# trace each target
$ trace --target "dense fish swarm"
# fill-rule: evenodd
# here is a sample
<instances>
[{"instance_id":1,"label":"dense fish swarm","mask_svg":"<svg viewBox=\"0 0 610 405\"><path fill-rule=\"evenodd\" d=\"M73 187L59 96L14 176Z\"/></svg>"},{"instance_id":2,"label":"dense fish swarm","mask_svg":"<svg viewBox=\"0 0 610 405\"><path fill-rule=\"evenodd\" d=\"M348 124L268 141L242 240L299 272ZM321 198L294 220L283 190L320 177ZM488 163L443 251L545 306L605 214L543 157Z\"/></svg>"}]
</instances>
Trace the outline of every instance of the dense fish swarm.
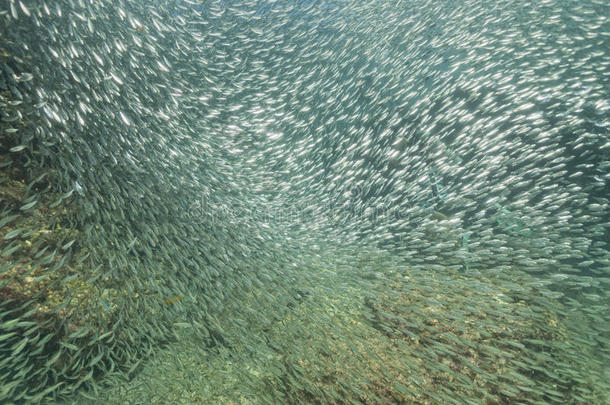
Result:
<instances>
[{"instance_id":1,"label":"dense fish swarm","mask_svg":"<svg viewBox=\"0 0 610 405\"><path fill-rule=\"evenodd\" d=\"M214 0L0 0L0 403L225 403L504 404L513 403L610 404L610 22L610 4L605 0L482 1Z\"/></svg>"}]
</instances>

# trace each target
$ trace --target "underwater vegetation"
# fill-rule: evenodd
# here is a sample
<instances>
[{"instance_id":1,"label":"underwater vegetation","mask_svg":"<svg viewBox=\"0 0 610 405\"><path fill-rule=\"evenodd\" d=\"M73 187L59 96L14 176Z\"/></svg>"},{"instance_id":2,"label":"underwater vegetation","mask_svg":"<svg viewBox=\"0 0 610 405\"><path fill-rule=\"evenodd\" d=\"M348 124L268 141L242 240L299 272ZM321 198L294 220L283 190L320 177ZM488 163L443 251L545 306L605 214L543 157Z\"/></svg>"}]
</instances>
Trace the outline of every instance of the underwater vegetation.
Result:
<instances>
[{"instance_id":1,"label":"underwater vegetation","mask_svg":"<svg viewBox=\"0 0 610 405\"><path fill-rule=\"evenodd\" d=\"M514 404L610 404L610 182L608 2L599 0L495 1L318 1L0 0L0 404Z\"/></svg>"}]
</instances>

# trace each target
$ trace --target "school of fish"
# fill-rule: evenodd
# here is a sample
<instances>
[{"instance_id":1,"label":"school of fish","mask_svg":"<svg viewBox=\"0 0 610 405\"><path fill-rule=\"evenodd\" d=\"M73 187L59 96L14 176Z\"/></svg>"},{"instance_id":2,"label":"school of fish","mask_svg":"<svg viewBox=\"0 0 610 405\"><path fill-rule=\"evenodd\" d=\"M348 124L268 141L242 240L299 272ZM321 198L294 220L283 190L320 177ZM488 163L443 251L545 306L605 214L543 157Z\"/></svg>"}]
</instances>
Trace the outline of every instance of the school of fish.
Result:
<instances>
[{"instance_id":1,"label":"school of fish","mask_svg":"<svg viewBox=\"0 0 610 405\"><path fill-rule=\"evenodd\" d=\"M208 351L227 350L234 362L240 349L267 355L266 380L242 369L244 386L268 383L246 403L474 403L609 403L610 387L610 4L605 0L480 1L468 0L317 0L0 0L0 403L21 404L100 399L119 378L133 378L157 352L188 332ZM340 320L353 310L364 313L361 323L380 332L381 340L406 357L392 371L371 373L348 368L330 378L321 359L364 357L371 345ZM322 304L324 294L337 312L312 312L291 328L300 309ZM327 334L350 344L311 343ZM103 403L136 403L110 396Z\"/></svg>"}]
</instances>

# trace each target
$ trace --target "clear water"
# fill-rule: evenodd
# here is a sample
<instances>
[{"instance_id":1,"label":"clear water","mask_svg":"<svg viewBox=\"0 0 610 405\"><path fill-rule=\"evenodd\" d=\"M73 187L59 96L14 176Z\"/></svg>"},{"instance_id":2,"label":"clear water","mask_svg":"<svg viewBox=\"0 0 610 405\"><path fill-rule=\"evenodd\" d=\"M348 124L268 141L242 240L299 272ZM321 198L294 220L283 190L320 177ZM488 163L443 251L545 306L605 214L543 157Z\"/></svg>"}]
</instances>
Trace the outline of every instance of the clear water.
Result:
<instances>
[{"instance_id":1,"label":"clear water","mask_svg":"<svg viewBox=\"0 0 610 405\"><path fill-rule=\"evenodd\" d=\"M0 403L200 404L392 404L608 403L610 377L609 254L610 108L609 4L605 1L329 1L185 1L0 0Z\"/></svg>"}]
</instances>

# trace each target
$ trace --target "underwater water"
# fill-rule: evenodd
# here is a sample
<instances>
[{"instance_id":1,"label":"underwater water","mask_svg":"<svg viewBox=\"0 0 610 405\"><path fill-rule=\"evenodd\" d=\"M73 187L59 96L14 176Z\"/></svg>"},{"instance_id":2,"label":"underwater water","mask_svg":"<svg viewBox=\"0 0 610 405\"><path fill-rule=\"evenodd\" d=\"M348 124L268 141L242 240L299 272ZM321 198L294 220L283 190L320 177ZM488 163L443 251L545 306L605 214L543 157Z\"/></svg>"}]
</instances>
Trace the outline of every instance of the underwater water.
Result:
<instances>
[{"instance_id":1,"label":"underwater water","mask_svg":"<svg viewBox=\"0 0 610 405\"><path fill-rule=\"evenodd\" d=\"M339 0L0 0L0 404L610 404L610 4L605 0L439 0L357 1Z\"/></svg>"}]
</instances>

